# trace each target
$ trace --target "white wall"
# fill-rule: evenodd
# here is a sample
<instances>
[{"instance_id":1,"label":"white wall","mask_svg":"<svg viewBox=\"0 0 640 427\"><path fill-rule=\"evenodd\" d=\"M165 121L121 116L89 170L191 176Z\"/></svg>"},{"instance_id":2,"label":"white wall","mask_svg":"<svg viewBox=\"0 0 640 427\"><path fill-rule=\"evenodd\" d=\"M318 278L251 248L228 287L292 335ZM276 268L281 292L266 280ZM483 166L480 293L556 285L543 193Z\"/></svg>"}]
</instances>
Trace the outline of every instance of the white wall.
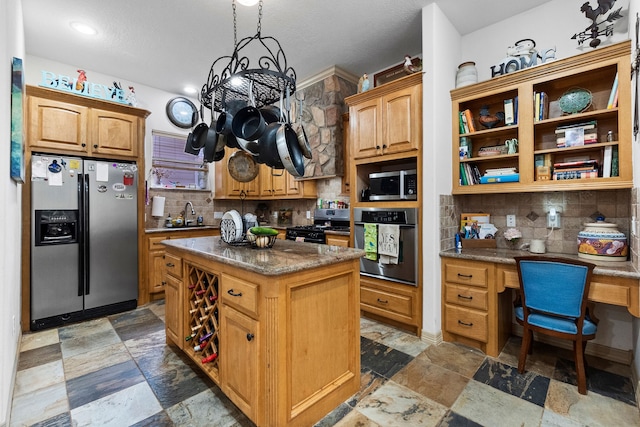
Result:
<instances>
[{"instance_id":1,"label":"white wall","mask_svg":"<svg viewBox=\"0 0 640 427\"><path fill-rule=\"evenodd\" d=\"M17 361L16 357L20 338L21 296L20 270L21 260L20 252L21 246L21 185L15 183L10 177L9 169L10 135L10 92L12 57L24 58L24 40L21 4L19 0L8 0L0 2L0 77L2 90L0 90L0 153L0 189L0 222L3 226L0 242L0 390L0 426L8 422L14 378Z\"/></svg>"},{"instance_id":2,"label":"white wall","mask_svg":"<svg viewBox=\"0 0 640 427\"><path fill-rule=\"evenodd\" d=\"M451 105L449 89L455 86L455 68L458 62L461 37L436 3L432 4L422 10L423 80L423 175L421 184L423 193L422 225L423 235L423 273L422 277L423 289L423 338L431 342L441 341L441 281L439 252L440 248L440 239L438 233L440 222L439 194L451 194Z\"/></svg>"},{"instance_id":3,"label":"white wall","mask_svg":"<svg viewBox=\"0 0 640 427\"><path fill-rule=\"evenodd\" d=\"M426 231L439 226L439 216L433 216L430 205L438 203L438 194L450 194L451 188L442 179L450 181L451 171L438 165L450 164L451 119L449 90L455 88L455 72L458 64L470 60L476 62L480 82L491 78L491 66L500 63L506 56L506 48L522 38L534 39L539 50L556 47L556 58L563 58L579 54L592 49L588 47L577 48L577 42L570 37L575 33L585 28L589 23L579 11L584 0L553 0L536 8L461 37L441 12L436 3L423 8L423 54L426 71L425 77L423 138L424 156L424 171L432 171L424 174L423 185L425 197L423 223ZM438 238L427 240L423 245L423 278L424 290L423 313L423 330L427 338L441 329L440 312L440 267L437 252ZM598 304L597 314L601 319L598 336L594 342L618 349L629 350L640 347L637 336L640 324L623 308ZM635 18L631 20L631 26L628 19L623 31L616 31L610 39L603 41L602 46L629 39L629 30L635 23ZM629 17L629 1L616 1L616 7L624 6L623 15ZM636 11L639 0L630 0Z\"/></svg>"}]
</instances>

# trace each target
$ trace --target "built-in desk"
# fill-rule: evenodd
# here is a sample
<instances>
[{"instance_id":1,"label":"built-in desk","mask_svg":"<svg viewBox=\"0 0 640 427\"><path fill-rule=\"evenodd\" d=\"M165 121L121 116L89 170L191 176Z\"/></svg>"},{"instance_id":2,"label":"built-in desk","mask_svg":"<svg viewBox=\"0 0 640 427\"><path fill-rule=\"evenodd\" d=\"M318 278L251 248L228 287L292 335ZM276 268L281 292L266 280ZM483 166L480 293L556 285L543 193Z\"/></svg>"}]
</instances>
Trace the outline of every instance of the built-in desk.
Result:
<instances>
[{"instance_id":1,"label":"built-in desk","mask_svg":"<svg viewBox=\"0 0 640 427\"><path fill-rule=\"evenodd\" d=\"M464 249L459 253L454 250L441 252L443 337L444 341L457 341L479 348L487 354L495 357L499 354L511 332L511 317L512 301L511 292L505 292L506 288L516 289L520 286L514 256L531 255L527 252L492 248L490 249ZM589 301L624 306L634 317L640 317L640 274L631 263L615 263L615 266L599 265L594 269L589 295ZM577 255L559 254L545 254L574 259L578 259Z\"/></svg>"}]
</instances>

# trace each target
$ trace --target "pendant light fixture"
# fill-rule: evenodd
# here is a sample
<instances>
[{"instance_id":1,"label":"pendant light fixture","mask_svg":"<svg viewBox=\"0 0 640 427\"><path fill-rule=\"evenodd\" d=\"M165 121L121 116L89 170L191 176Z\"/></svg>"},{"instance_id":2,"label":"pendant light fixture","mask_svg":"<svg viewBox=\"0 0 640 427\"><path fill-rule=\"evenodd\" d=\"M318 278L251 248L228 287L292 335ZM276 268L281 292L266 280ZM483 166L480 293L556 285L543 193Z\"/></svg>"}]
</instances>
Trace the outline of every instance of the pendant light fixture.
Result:
<instances>
[{"instance_id":1,"label":"pendant light fixture","mask_svg":"<svg viewBox=\"0 0 640 427\"><path fill-rule=\"evenodd\" d=\"M288 93L293 94L296 89L296 74L294 69L288 66L286 57L277 38L261 35L261 24L263 5L263 0L258 0L258 13L257 32L254 36L246 37L237 42L237 28L236 1L232 0L234 31L234 50L231 56L222 56L215 60L212 65L206 82L203 86L201 92L201 101L203 105L213 111L222 112L226 110L226 105L231 101L249 102L252 98L256 108L275 103ZM245 52L249 52L253 55L259 55L252 63ZM251 89L253 96L248 96Z\"/></svg>"}]
</instances>

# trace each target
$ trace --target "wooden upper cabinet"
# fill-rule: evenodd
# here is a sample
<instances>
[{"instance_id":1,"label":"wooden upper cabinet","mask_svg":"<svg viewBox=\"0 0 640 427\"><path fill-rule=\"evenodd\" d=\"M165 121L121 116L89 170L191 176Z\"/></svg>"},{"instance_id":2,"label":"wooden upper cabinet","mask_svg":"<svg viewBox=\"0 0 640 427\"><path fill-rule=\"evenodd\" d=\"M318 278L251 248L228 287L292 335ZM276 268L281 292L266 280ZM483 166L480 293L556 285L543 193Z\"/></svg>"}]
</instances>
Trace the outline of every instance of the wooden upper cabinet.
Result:
<instances>
[{"instance_id":1,"label":"wooden upper cabinet","mask_svg":"<svg viewBox=\"0 0 640 427\"><path fill-rule=\"evenodd\" d=\"M418 150L420 146L422 137L421 127L422 111L422 73L417 73L410 76L405 77L366 92L349 97L345 100L349 106L349 113L351 156L353 160L363 159L410 151Z\"/></svg>"},{"instance_id":2,"label":"wooden upper cabinet","mask_svg":"<svg viewBox=\"0 0 640 427\"><path fill-rule=\"evenodd\" d=\"M260 165L260 196L281 196L287 194L287 186L289 174L283 169L273 169L265 165Z\"/></svg>"},{"instance_id":3,"label":"wooden upper cabinet","mask_svg":"<svg viewBox=\"0 0 640 427\"><path fill-rule=\"evenodd\" d=\"M137 156L137 142L138 122L137 118L129 115L97 109L90 109L90 119L92 135L91 140L92 144L91 148L94 153L107 154L122 154L128 156Z\"/></svg>"},{"instance_id":4,"label":"wooden upper cabinet","mask_svg":"<svg viewBox=\"0 0 640 427\"><path fill-rule=\"evenodd\" d=\"M125 158L137 158L138 154L143 152L144 136L144 120L150 112L132 107L38 87L27 86L28 101L28 144L31 149L41 149L68 154Z\"/></svg>"},{"instance_id":5,"label":"wooden upper cabinet","mask_svg":"<svg viewBox=\"0 0 640 427\"><path fill-rule=\"evenodd\" d=\"M228 149L225 158L219 162L215 163L215 199L238 199L242 193L247 199L256 200L263 200L287 198L287 199L308 198L316 198L317 194L315 181L309 180L303 181L297 180L289 173L285 170L273 169L265 165L260 165L260 171L258 175L254 180L245 183L234 180L229 174L227 165L229 157L234 153Z\"/></svg>"},{"instance_id":6,"label":"wooden upper cabinet","mask_svg":"<svg viewBox=\"0 0 640 427\"><path fill-rule=\"evenodd\" d=\"M350 195L350 175L351 171L350 164L351 160L350 151L351 138L350 135L349 114L345 113L342 117L343 135L343 158L344 174L342 178L342 187L341 194L346 195Z\"/></svg>"},{"instance_id":7,"label":"wooden upper cabinet","mask_svg":"<svg viewBox=\"0 0 640 427\"><path fill-rule=\"evenodd\" d=\"M58 149L73 152L84 153L88 151L87 141L88 129L88 108L72 104L46 99L31 97L28 101L28 139L30 147Z\"/></svg>"}]
</instances>

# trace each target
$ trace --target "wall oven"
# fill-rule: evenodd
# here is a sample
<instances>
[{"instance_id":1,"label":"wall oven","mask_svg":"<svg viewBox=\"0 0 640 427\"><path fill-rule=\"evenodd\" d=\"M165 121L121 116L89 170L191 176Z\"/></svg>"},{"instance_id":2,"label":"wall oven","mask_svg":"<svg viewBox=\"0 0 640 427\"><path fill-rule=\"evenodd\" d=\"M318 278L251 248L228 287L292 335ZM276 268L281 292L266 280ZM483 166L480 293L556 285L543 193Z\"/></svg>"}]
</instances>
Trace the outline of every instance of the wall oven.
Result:
<instances>
[{"instance_id":1,"label":"wall oven","mask_svg":"<svg viewBox=\"0 0 640 427\"><path fill-rule=\"evenodd\" d=\"M395 209L377 208L354 208L354 242L356 248L365 249L365 225L397 224L399 228L399 246L397 264L384 262L384 257L378 257L374 260L364 257L360 258L360 270L362 275L374 277L406 284L417 286L418 282L418 243L417 228L418 208L399 208Z\"/></svg>"}]
</instances>

